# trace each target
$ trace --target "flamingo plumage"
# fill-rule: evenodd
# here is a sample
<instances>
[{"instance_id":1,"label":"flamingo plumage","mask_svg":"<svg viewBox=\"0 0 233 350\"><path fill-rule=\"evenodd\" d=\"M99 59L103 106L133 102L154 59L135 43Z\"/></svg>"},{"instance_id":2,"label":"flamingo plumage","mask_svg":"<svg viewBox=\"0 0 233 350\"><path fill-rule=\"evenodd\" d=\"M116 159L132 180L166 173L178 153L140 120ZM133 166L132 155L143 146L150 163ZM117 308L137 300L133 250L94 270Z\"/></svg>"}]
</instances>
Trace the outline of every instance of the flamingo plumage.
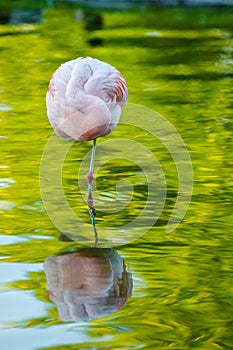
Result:
<instances>
[{"instance_id":1,"label":"flamingo plumage","mask_svg":"<svg viewBox=\"0 0 233 350\"><path fill-rule=\"evenodd\" d=\"M120 72L114 67L109 64L90 57L82 58L82 57L67 62L61 65L54 73L51 78L46 96L47 114L50 122L56 134L63 138L71 138L81 141L88 141L93 140L92 156L88 176L88 204L92 218L95 214L91 192L91 188L93 177L93 171L96 143L96 139L110 133L116 126L120 118L122 108L127 102L128 96L128 92L125 80Z\"/></svg>"}]
</instances>

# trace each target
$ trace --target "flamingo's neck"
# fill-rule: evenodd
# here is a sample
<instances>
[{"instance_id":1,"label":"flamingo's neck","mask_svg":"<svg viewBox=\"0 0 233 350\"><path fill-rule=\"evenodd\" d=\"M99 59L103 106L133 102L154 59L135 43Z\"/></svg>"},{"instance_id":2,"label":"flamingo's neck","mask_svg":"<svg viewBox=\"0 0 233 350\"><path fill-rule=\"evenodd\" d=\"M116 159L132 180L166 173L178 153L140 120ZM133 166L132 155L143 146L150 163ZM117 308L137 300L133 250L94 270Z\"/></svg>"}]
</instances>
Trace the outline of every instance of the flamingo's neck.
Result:
<instances>
[{"instance_id":1,"label":"flamingo's neck","mask_svg":"<svg viewBox=\"0 0 233 350\"><path fill-rule=\"evenodd\" d=\"M69 103L81 111L84 110L92 105L99 104L98 102L98 98L96 96L92 95L87 95L85 91L85 84L91 76L93 74L91 69L89 65L87 63L83 62L79 62L79 64L76 64L73 69L71 73L71 77L67 85L66 90L66 97Z\"/></svg>"}]
</instances>

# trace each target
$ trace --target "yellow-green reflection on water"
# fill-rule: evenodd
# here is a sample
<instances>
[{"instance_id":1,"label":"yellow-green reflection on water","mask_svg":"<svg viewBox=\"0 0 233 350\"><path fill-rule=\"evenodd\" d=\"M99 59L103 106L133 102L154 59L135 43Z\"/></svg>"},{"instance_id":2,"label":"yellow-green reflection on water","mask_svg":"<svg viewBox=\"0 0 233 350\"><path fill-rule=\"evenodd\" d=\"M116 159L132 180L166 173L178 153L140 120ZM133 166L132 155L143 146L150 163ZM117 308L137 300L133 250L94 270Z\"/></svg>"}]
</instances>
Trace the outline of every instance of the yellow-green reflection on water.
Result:
<instances>
[{"instance_id":1,"label":"yellow-green reflection on water","mask_svg":"<svg viewBox=\"0 0 233 350\"><path fill-rule=\"evenodd\" d=\"M233 16L231 10L197 10L157 9L150 12L104 14L104 24L101 30L86 32L82 22L74 22L74 11L46 11L42 24L14 27L5 25L0 27L1 131L0 137L1 153L0 175L1 247L0 281L1 285L1 326L0 339L4 350L15 348L25 350L35 348L47 349L108 348L134 349L138 348L159 349L199 349L203 350L232 349L233 286L232 192L232 128ZM77 56L89 56L96 57L116 66L125 75L129 90L129 101L145 106L165 116L178 130L190 152L194 171L194 184L192 201L184 219L178 228L168 235L165 229L177 196L177 174L173 160L162 144L147 133L121 125L105 139L118 139L125 133L132 139L141 142L152 150L160 162L166 176L167 188L167 198L164 210L155 226L139 240L117 249L134 279L132 295L122 309L115 313L87 323L75 324L63 324L59 319L55 305L51 303L46 290L46 280L42 265L47 258L68 250L72 252L82 248L76 243L58 241L59 232L50 221L44 209L39 189L39 169L42 152L51 132L45 109L45 95L49 78L58 65ZM123 176L133 176L135 201L133 211L115 215L118 221L112 222L113 226L126 223L144 202L147 189L145 177L133 163L125 161L123 169L119 170L119 164L113 162L105 163L97 180L104 197L114 198L115 184ZM70 204L85 220L89 220L85 205L77 191L77 165L90 148L89 142L79 146L73 145L64 167L64 188ZM111 223L111 212L100 217L100 223Z\"/></svg>"}]
</instances>

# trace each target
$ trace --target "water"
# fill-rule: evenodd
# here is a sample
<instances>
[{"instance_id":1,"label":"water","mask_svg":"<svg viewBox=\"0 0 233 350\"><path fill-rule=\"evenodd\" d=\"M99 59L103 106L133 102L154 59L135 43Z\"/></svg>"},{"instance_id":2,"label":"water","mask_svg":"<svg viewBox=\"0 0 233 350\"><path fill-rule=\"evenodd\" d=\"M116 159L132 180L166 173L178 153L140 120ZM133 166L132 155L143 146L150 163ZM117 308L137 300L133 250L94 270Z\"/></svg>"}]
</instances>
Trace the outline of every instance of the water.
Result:
<instances>
[{"instance_id":1,"label":"water","mask_svg":"<svg viewBox=\"0 0 233 350\"><path fill-rule=\"evenodd\" d=\"M61 349L185 349L216 350L233 348L232 227L232 96L233 40L232 11L228 9L157 9L150 12L134 13L103 13L103 29L86 31L82 22L74 22L74 11L51 10L45 13L43 23L16 26L5 25L0 28L1 55L0 60L1 74L1 163L0 198L1 221L0 306L0 340L4 350ZM128 83L130 104L122 115L123 123L108 137L98 141L95 200L97 211L97 223L101 244L108 246L97 251L79 243L93 244L93 236L86 204L85 174L91 143L68 144L69 150L65 158L62 176L63 189L70 208L82 222L72 227L76 242L65 241L70 231L58 239L60 232L56 226L58 218L65 217L59 197L56 203L56 218L51 221L41 198L39 172L43 151L52 131L46 116L45 95L50 76L61 63L79 56L93 56L115 65L124 75ZM185 216L179 225L171 232L167 229L180 189L183 195L179 208ZM142 211L148 201L148 188L155 196L149 202L148 210L135 225L128 226ZM187 204L192 184L187 155L191 156L194 177L192 199L188 209ZM152 122L140 128L131 120L147 120L148 115ZM48 160L46 170L54 175L54 158ZM140 227L146 227L146 233L141 237L137 234ZM187 148L176 142L180 134ZM132 241L121 246L128 237ZM50 182L48 192L54 188ZM115 247L110 250L111 241ZM179 171L184 175L178 178Z\"/></svg>"}]
</instances>

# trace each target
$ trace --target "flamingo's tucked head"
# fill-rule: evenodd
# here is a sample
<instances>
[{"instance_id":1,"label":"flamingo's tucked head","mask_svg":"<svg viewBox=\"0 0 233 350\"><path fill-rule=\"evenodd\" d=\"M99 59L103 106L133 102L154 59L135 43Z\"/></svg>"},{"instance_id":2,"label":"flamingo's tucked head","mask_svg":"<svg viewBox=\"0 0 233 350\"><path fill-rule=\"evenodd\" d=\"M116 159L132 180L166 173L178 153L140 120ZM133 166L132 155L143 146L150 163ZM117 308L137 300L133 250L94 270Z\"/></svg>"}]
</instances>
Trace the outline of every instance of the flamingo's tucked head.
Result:
<instances>
[{"instance_id":1,"label":"flamingo's tucked head","mask_svg":"<svg viewBox=\"0 0 233 350\"><path fill-rule=\"evenodd\" d=\"M81 110L74 110L73 113L66 118L61 125L62 130L68 135L76 140L85 141L93 140L99 137L107 135L112 129L113 123L114 125L115 116L110 111L107 104L99 99L93 96L94 97L87 100L90 100L87 106Z\"/></svg>"}]
</instances>

